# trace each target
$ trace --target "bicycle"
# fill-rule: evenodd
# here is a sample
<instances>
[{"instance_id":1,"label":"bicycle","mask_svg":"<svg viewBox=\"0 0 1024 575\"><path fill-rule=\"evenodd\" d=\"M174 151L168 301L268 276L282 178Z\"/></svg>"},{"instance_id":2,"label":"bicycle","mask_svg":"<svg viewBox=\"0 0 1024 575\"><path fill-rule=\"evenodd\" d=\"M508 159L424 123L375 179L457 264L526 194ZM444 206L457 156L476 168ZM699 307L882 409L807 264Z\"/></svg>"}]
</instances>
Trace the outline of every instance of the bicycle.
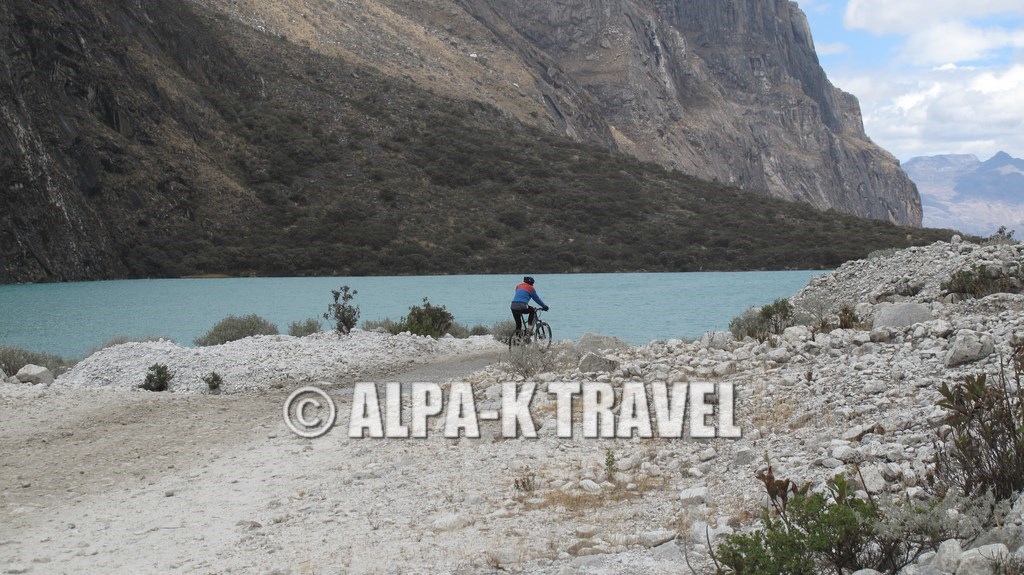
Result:
<instances>
[{"instance_id":1,"label":"bicycle","mask_svg":"<svg viewBox=\"0 0 1024 575\"><path fill-rule=\"evenodd\" d=\"M531 306L530 309L535 313L535 319L532 325L527 324L525 332L516 331L508 338L508 342L510 353L514 347L534 344L544 349L550 348L552 337L552 332L550 324L541 320L540 317L542 310Z\"/></svg>"}]
</instances>

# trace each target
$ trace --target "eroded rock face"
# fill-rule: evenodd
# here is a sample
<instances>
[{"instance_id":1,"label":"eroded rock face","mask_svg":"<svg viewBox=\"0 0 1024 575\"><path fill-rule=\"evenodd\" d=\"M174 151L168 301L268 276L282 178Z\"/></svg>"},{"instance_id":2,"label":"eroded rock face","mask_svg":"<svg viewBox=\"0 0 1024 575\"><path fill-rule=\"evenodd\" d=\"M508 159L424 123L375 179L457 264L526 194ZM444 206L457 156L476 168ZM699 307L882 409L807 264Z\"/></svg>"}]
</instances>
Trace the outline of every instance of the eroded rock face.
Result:
<instances>
[{"instance_id":1,"label":"eroded rock face","mask_svg":"<svg viewBox=\"0 0 1024 575\"><path fill-rule=\"evenodd\" d=\"M784 0L576 0L542 4L523 0L493 0L488 3L461 1L462 7L483 22L538 71L538 86L553 114L569 134L596 141L608 141L621 150L700 177L840 211L901 224L921 225L922 209L918 192L893 156L867 139L857 98L832 86L818 62L806 17L795 3Z\"/></svg>"}]
</instances>

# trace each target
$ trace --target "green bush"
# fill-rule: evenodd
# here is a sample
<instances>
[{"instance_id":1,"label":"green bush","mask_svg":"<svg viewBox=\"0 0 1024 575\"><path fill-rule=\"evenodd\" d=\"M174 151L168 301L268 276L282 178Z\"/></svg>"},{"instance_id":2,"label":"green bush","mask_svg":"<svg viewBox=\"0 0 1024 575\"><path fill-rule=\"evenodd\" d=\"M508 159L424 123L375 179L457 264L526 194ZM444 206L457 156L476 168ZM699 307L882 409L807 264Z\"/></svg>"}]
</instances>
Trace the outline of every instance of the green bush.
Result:
<instances>
[{"instance_id":1,"label":"green bush","mask_svg":"<svg viewBox=\"0 0 1024 575\"><path fill-rule=\"evenodd\" d=\"M742 340L747 337L751 337L760 342L765 341L769 335L769 326L758 309L754 307L750 307L742 313L731 320L729 324L729 330L737 340Z\"/></svg>"},{"instance_id":2,"label":"green bush","mask_svg":"<svg viewBox=\"0 0 1024 575\"><path fill-rule=\"evenodd\" d=\"M825 573L847 573L867 568L887 573L895 573L947 538L960 535L974 535L980 532L980 525L970 513L950 513L960 500L954 498L884 507L872 498L860 499L855 496L854 483L840 475L827 482L827 493L811 493L808 485L798 486L790 480L776 478L770 465L767 470L759 473L758 478L765 486L771 507L762 515L763 527L750 533L730 536L714 553L719 574L794 575Z\"/></svg>"},{"instance_id":3,"label":"green bush","mask_svg":"<svg viewBox=\"0 0 1024 575\"><path fill-rule=\"evenodd\" d=\"M315 318L309 318L301 322L290 322L288 329L288 335L296 337L302 337L321 332L321 323L319 319Z\"/></svg>"},{"instance_id":4,"label":"green bush","mask_svg":"<svg viewBox=\"0 0 1024 575\"><path fill-rule=\"evenodd\" d=\"M68 366L68 362L61 357L51 354L27 351L21 348L10 346L0 346L0 369L9 376L15 375L23 366L31 364L45 367L56 375Z\"/></svg>"},{"instance_id":5,"label":"green bush","mask_svg":"<svg viewBox=\"0 0 1024 575\"><path fill-rule=\"evenodd\" d=\"M332 290L333 302L328 305L328 311L323 314L323 318L329 321L333 321L335 326L334 329L341 334L348 334L357 324L360 312L359 308L350 304L354 297L358 292L355 290L350 290L349 286L343 285L337 290Z\"/></svg>"},{"instance_id":6,"label":"green bush","mask_svg":"<svg viewBox=\"0 0 1024 575\"><path fill-rule=\"evenodd\" d=\"M194 340L196 346L209 346L218 345L256 335L275 335L279 333L276 325L257 315L251 314L244 316L238 316L230 315L219 322L205 335Z\"/></svg>"},{"instance_id":7,"label":"green bush","mask_svg":"<svg viewBox=\"0 0 1024 575\"><path fill-rule=\"evenodd\" d=\"M1000 370L996 384L990 385L986 374L969 375L951 388L945 382L940 389L941 398L938 405L948 411L944 423L950 426L950 433L944 440L944 449L938 450L937 477L942 488L955 488L967 495L975 495L989 491L1000 501L1008 499L1024 489L1024 390L1021 386L1024 358L1024 342L1016 346L1009 360L1013 381L1011 385L1004 370Z\"/></svg>"},{"instance_id":8,"label":"green bush","mask_svg":"<svg viewBox=\"0 0 1024 575\"><path fill-rule=\"evenodd\" d=\"M422 306L411 306L407 316L403 317L399 323L399 332L407 331L417 335L430 336L436 338L445 334L453 324L453 317L444 306L435 306L429 303L428 298L424 297Z\"/></svg>"},{"instance_id":9,"label":"green bush","mask_svg":"<svg viewBox=\"0 0 1024 575\"><path fill-rule=\"evenodd\" d=\"M776 335L781 334L788 327L792 325L793 315L793 307L789 300L784 298L780 298L761 308L760 314L768 328L769 332Z\"/></svg>"},{"instance_id":10,"label":"green bush","mask_svg":"<svg viewBox=\"0 0 1024 575\"><path fill-rule=\"evenodd\" d=\"M484 325L480 324L477 324L470 328L469 336L478 336L487 335L491 334L491 329Z\"/></svg>"},{"instance_id":11,"label":"green bush","mask_svg":"<svg viewBox=\"0 0 1024 575\"><path fill-rule=\"evenodd\" d=\"M153 364L149 369L144 381L139 387L143 390L157 392L162 392L167 390L174 375L165 364Z\"/></svg>"},{"instance_id":12,"label":"green bush","mask_svg":"<svg viewBox=\"0 0 1024 575\"><path fill-rule=\"evenodd\" d=\"M843 329L853 329L861 323L852 306L845 304L840 308L839 315L839 327Z\"/></svg>"},{"instance_id":13,"label":"green bush","mask_svg":"<svg viewBox=\"0 0 1024 575\"><path fill-rule=\"evenodd\" d=\"M222 377L215 371L202 378L207 385L210 392L215 393L219 393L221 387L223 383Z\"/></svg>"}]
</instances>

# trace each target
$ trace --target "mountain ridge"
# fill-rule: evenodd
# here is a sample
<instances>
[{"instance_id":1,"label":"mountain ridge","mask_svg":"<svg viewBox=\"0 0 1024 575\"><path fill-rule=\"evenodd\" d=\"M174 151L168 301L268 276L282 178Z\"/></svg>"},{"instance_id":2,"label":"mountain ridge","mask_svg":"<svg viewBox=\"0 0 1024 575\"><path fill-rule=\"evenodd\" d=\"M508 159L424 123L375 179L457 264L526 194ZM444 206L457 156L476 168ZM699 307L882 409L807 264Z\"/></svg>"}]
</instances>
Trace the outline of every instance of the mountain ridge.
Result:
<instances>
[{"instance_id":1,"label":"mountain ridge","mask_svg":"<svg viewBox=\"0 0 1024 575\"><path fill-rule=\"evenodd\" d=\"M600 132L599 115L587 115L588 97L568 98L565 72L547 71L550 100L530 98L512 63L497 70L506 53L484 51L490 40L467 14L448 7L453 25L473 30L475 42L420 34L418 43L456 42L474 71L453 73L450 84L481 86L500 72L505 98L453 98L433 89L449 78L424 64L435 84L311 48L319 37L296 38L216 8L216 2L56 2L50 6L16 0L0 8L0 28L4 29L0 82L0 204L0 282L172 276L207 273L275 275L486 272L511 271L525 264L543 271L700 270L830 266L880 247L933 241L949 234L942 231L898 228L771 199L644 163L585 135ZM331 6L373 8L374 18L356 12L351 27L402 22L385 14L382 2L351 2ZM580 138L566 138L546 110L571 111L576 104L581 110L567 126L581 129ZM413 43L381 43L384 56ZM297 25L317 18L309 13L293 17ZM422 11L438 3L403 4ZM427 64L433 52L418 53Z\"/></svg>"},{"instance_id":2,"label":"mountain ridge","mask_svg":"<svg viewBox=\"0 0 1024 575\"><path fill-rule=\"evenodd\" d=\"M969 233L985 236L993 234L1002 226L1011 231L1024 232L1024 160L1015 158L1002 150L983 162L971 154L952 154L911 158L903 167L917 185L922 197L926 225L956 228Z\"/></svg>"}]
</instances>

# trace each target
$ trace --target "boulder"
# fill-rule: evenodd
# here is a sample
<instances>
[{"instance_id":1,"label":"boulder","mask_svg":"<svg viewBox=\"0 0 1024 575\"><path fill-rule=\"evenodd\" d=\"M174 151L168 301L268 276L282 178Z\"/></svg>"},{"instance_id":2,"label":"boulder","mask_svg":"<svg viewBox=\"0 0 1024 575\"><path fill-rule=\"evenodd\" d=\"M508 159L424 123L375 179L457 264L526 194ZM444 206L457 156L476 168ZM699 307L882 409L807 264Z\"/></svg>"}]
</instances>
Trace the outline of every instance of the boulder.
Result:
<instances>
[{"instance_id":1,"label":"boulder","mask_svg":"<svg viewBox=\"0 0 1024 575\"><path fill-rule=\"evenodd\" d=\"M592 352L588 352L579 360L578 368L581 373L588 373L611 372L618 368L619 362L615 360L598 355Z\"/></svg>"},{"instance_id":2,"label":"boulder","mask_svg":"<svg viewBox=\"0 0 1024 575\"><path fill-rule=\"evenodd\" d=\"M874 328L901 328L910 326L916 323L922 323L934 320L930 307L919 303L896 303L894 304L877 306L872 324Z\"/></svg>"},{"instance_id":3,"label":"boulder","mask_svg":"<svg viewBox=\"0 0 1024 575\"><path fill-rule=\"evenodd\" d=\"M995 565L1004 563L1009 555L1009 551L1006 546L999 543L973 548L963 553L956 570L956 575L989 575L993 573Z\"/></svg>"},{"instance_id":4,"label":"boulder","mask_svg":"<svg viewBox=\"0 0 1024 575\"><path fill-rule=\"evenodd\" d=\"M956 572L962 556L962 549L958 540L954 539L949 539L940 544L938 549L930 564L930 566L942 572L952 573Z\"/></svg>"},{"instance_id":5,"label":"boulder","mask_svg":"<svg viewBox=\"0 0 1024 575\"><path fill-rule=\"evenodd\" d=\"M991 335L979 333L971 330L960 330L956 335L945 358L944 363L948 368L977 361L990 355L994 350L994 342Z\"/></svg>"},{"instance_id":6,"label":"boulder","mask_svg":"<svg viewBox=\"0 0 1024 575\"><path fill-rule=\"evenodd\" d=\"M788 343L793 344L798 344L804 341L806 341L812 338L811 332L804 326L789 326L783 332L782 339Z\"/></svg>"},{"instance_id":7,"label":"boulder","mask_svg":"<svg viewBox=\"0 0 1024 575\"><path fill-rule=\"evenodd\" d=\"M54 377L51 371L44 367L32 364L29 364L22 367L17 373L15 377L22 383L42 384L49 384L54 382Z\"/></svg>"},{"instance_id":8,"label":"boulder","mask_svg":"<svg viewBox=\"0 0 1024 575\"><path fill-rule=\"evenodd\" d=\"M768 354L768 358L772 361L776 363L784 363L788 362L791 356L788 351L784 348L776 348L771 350Z\"/></svg>"}]
</instances>

